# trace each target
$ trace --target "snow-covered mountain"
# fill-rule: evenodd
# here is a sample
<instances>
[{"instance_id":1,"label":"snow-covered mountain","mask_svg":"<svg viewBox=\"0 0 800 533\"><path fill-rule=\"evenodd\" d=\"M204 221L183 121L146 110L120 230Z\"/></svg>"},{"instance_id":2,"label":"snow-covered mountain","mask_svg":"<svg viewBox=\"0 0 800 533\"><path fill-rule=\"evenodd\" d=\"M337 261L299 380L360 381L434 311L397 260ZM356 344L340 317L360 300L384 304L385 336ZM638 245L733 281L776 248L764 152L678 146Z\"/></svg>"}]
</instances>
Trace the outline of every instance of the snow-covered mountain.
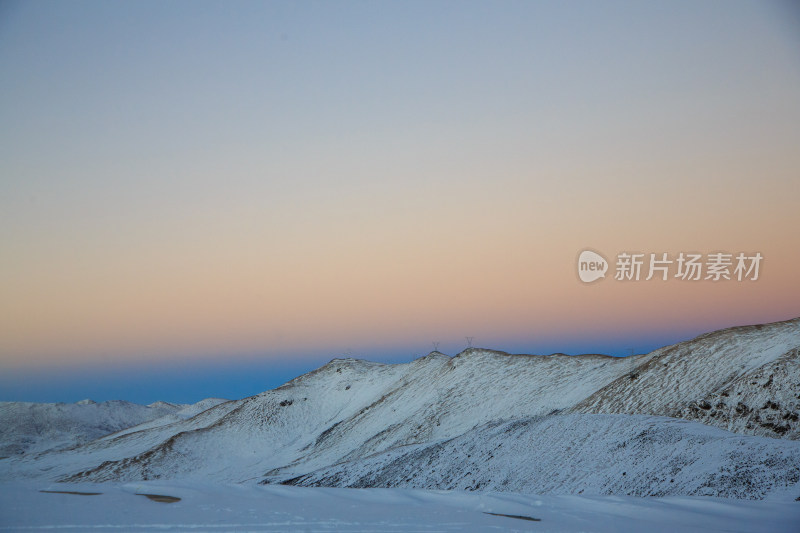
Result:
<instances>
[{"instance_id":1,"label":"snow-covered mountain","mask_svg":"<svg viewBox=\"0 0 800 533\"><path fill-rule=\"evenodd\" d=\"M0 479L19 476L74 481L128 481L154 479L198 479L230 482L287 481L308 484L350 485L369 480L393 486L481 488L617 494L703 494L757 498L779 494L800 497L800 451L795 396L800 394L797 349L800 345L800 320L723 330L647 354L623 359L597 355L517 355L472 348L452 358L435 352L410 363L391 365L339 358L280 387L246 399L218 404L186 419L176 414L112 434L76 448L0 462ZM416 476L401 475L398 465L410 465Z\"/></svg>"},{"instance_id":2,"label":"snow-covered mountain","mask_svg":"<svg viewBox=\"0 0 800 533\"><path fill-rule=\"evenodd\" d=\"M654 496L690 495L741 498L763 498L769 495L790 500L800 495L800 446L797 442L737 435L726 431L679 419L638 415L599 415L569 414L490 423L450 440L400 447L361 459L337 464L284 482L299 486L380 487L506 491L530 493Z\"/></svg>"},{"instance_id":3,"label":"snow-covered mountain","mask_svg":"<svg viewBox=\"0 0 800 533\"><path fill-rule=\"evenodd\" d=\"M36 453L52 449L84 443L110 433L173 413L185 407L164 402L147 406L121 401L111 401L99 403L86 399L73 404L57 403L0 402L0 457L26 453Z\"/></svg>"},{"instance_id":4,"label":"snow-covered mountain","mask_svg":"<svg viewBox=\"0 0 800 533\"><path fill-rule=\"evenodd\" d=\"M134 425L105 436L106 440L150 429L161 428L169 428L174 424L192 418L201 413L211 408L224 403L229 402L229 400L217 398L207 398L194 404L178 406L179 408L163 416Z\"/></svg>"},{"instance_id":5,"label":"snow-covered mountain","mask_svg":"<svg viewBox=\"0 0 800 533\"><path fill-rule=\"evenodd\" d=\"M586 413L609 413L652 414L685 418L745 434L798 439L800 434L797 411L800 406L800 318L784 322L727 329L703 335L693 340L660 349L646 355L634 356L637 360L629 375L621 377L581 401L571 411Z\"/></svg>"},{"instance_id":6,"label":"snow-covered mountain","mask_svg":"<svg viewBox=\"0 0 800 533\"><path fill-rule=\"evenodd\" d=\"M209 398L190 405L176 404L160 401L146 406L123 401L110 401L99 403L86 399L73 404L57 403L0 402L0 457L5 457L24 454L38 454L46 451L74 447L105 436L123 434L145 428L154 428L190 418L203 411L228 400Z\"/></svg>"}]
</instances>

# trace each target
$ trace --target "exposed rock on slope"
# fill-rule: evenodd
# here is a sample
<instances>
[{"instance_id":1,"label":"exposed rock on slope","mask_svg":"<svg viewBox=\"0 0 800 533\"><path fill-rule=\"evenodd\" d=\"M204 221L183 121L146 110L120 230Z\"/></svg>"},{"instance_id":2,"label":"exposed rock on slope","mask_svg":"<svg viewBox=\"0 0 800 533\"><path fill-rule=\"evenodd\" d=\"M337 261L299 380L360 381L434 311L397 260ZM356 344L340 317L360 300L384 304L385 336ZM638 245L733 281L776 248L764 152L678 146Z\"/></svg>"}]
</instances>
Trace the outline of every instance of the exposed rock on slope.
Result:
<instances>
[{"instance_id":1,"label":"exposed rock on slope","mask_svg":"<svg viewBox=\"0 0 800 533\"><path fill-rule=\"evenodd\" d=\"M636 356L639 360L629 374L621 377L592 394L572 408L571 412L646 414L681 417L745 434L797 439L800 434L797 412L800 401L800 374L798 361L800 345L800 319L770 324L730 328L703 335L695 339L657 350L644 356Z\"/></svg>"},{"instance_id":2,"label":"exposed rock on slope","mask_svg":"<svg viewBox=\"0 0 800 533\"><path fill-rule=\"evenodd\" d=\"M728 383L723 389L691 403L680 412L679 416L688 420L696 420L705 424L724 428L739 433L777 438L800 439L800 426L798 412L800 405L800 350L794 348L775 361L751 371Z\"/></svg>"}]
</instances>

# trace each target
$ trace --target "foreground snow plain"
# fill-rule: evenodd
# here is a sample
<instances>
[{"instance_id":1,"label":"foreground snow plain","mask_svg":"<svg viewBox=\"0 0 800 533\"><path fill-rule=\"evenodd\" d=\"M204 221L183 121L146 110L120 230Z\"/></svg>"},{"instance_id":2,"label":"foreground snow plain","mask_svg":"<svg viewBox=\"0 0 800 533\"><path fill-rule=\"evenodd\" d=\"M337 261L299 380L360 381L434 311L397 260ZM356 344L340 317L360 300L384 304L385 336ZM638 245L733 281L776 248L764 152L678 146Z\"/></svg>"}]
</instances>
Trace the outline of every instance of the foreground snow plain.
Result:
<instances>
[{"instance_id":1,"label":"foreground snow plain","mask_svg":"<svg viewBox=\"0 0 800 533\"><path fill-rule=\"evenodd\" d=\"M535 531L540 532L703 532L726 531L753 532L796 532L800 523L800 503L765 501L743 501L715 498L692 497L639 498L618 496L532 495L513 493L414 490L410 489L355 489L184 483L176 481L151 481L134 483L88 483L43 485L29 482L0 483L0 531L152 531L357 532ZM142 494L170 495L181 500L171 503L153 501ZM39 492L42 490L101 493L93 496Z\"/></svg>"}]
</instances>

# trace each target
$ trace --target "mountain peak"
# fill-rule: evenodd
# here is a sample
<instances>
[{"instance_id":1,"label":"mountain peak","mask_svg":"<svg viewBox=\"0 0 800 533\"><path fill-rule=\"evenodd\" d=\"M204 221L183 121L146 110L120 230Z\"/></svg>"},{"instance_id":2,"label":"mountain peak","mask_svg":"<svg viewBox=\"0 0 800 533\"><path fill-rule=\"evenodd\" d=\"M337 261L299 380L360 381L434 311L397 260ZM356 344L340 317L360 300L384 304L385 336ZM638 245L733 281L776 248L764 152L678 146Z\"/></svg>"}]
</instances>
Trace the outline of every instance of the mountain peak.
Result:
<instances>
[{"instance_id":1,"label":"mountain peak","mask_svg":"<svg viewBox=\"0 0 800 533\"><path fill-rule=\"evenodd\" d=\"M450 356L438 351L439 350L434 350L429 353L425 356L419 358L420 360L439 359L443 358L450 359Z\"/></svg>"},{"instance_id":2,"label":"mountain peak","mask_svg":"<svg viewBox=\"0 0 800 533\"><path fill-rule=\"evenodd\" d=\"M462 358L478 356L482 355L489 356L506 356L511 355L506 352L502 351L484 348L470 347L465 349L459 353L454 357L458 358Z\"/></svg>"},{"instance_id":3,"label":"mountain peak","mask_svg":"<svg viewBox=\"0 0 800 533\"><path fill-rule=\"evenodd\" d=\"M160 401L157 401L147 405L147 407L152 408L168 408L173 409L177 408L181 406L167 402L158 400Z\"/></svg>"}]
</instances>

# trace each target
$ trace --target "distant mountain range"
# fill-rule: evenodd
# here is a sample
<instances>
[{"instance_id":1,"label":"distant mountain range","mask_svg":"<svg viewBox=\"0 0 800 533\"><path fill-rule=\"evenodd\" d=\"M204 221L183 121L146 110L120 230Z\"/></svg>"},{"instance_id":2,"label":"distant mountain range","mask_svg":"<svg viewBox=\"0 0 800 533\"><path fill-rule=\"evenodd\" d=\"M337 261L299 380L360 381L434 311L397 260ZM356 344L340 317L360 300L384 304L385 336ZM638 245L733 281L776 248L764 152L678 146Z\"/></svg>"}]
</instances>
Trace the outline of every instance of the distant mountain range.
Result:
<instances>
[{"instance_id":1,"label":"distant mountain range","mask_svg":"<svg viewBox=\"0 0 800 533\"><path fill-rule=\"evenodd\" d=\"M725 329L642 355L622 359L599 355L515 355L472 347L454 357L435 352L407 364L390 365L341 358L272 390L238 401L205 400L194 406L139 406L141 413L121 402L132 414L116 414L110 404L106 427L99 417L81 426L72 412L92 405L72 405L60 411L48 403L46 421L36 426L27 419L31 404L3 404L0 444L12 451L26 449L0 462L0 479L27 478L66 481L127 481L157 479L199 479L232 482L361 487L399 487L647 496L680 495L792 499L800 497L800 320ZM31 435L34 426L39 437L22 444L18 435ZM71 447L63 448L72 427L76 428ZM58 449L43 443L57 433ZM86 428L111 434L93 436ZM62 425L60 416L74 421Z\"/></svg>"},{"instance_id":2,"label":"distant mountain range","mask_svg":"<svg viewBox=\"0 0 800 533\"><path fill-rule=\"evenodd\" d=\"M124 434L126 429L133 427L156 427L189 418L204 410L229 400L210 398L194 404L175 404L159 401L146 406L119 400L98 403L88 398L72 404L58 403L0 402L0 458L28 453L39 454L43 452L75 447L110 434Z\"/></svg>"}]
</instances>

